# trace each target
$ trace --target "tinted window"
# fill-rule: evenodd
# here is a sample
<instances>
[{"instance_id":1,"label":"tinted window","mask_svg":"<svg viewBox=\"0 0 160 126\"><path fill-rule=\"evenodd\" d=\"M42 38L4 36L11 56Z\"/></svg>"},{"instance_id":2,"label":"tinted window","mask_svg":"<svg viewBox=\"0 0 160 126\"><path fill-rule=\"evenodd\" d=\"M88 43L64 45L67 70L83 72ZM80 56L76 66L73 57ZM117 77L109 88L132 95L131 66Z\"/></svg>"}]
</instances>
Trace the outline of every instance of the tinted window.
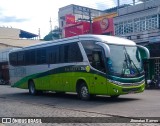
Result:
<instances>
[{"instance_id":1,"label":"tinted window","mask_svg":"<svg viewBox=\"0 0 160 126\"><path fill-rule=\"evenodd\" d=\"M83 60L81 52L79 48L78 43L73 43L69 45L68 50L68 62L82 62Z\"/></svg>"},{"instance_id":2,"label":"tinted window","mask_svg":"<svg viewBox=\"0 0 160 126\"><path fill-rule=\"evenodd\" d=\"M82 55L80 51L79 47L77 43L70 43L72 44L67 44L63 45L63 47L61 51L61 57L65 59L62 61L68 63L73 62L82 62L83 60ZM63 51L63 55L62 53Z\"/></svg>"},{"instance_id":3,"label":"tinted window","mask_svg":"<svg viewBox=\"0 0 160 126\"><path fill-rule=\"evenodd\" d=\"M40 64L45 64L46 62L46 48L41 48L43 49L37 49L37 57L36 55L37 59L37 62L35 63Z\"/></svg>"},{"instance_id":4,"label":"tinted window","mask_svg":"<svg viewBox=\"0 0 160 126\"><path fill-rule=\"evenodd\" d=\"M34 50L28 50L26 51L25 52L25 57L26 65L35 65L36 64L35 60L36 62L35 58L36 60L35 55L36 51Z\"/></svg>"},{"instance_id":5,"label":"tinted window","mask_svg":"<svg viewBox=\"0 0 160 126\"><path fill-rule=\"evenodd\" d=\"M11 53L10 55L9 53L10 64L13 65L17 65L17 53Z\"/></svg>"},{"instance_id":6,"label":"tinted window","mask_svg":"<svg viewBox=\"0 0 160 126\"><path fill-rule=\"evenodd\" d=\"M27 50L23 52L14 53L10 54L10 60L11 64L16 65L33 65L37 64L37 65L49 63L48 64L64 63L77 62L82 62L83 60L83 58L80 49L78 45L78 43L71 43L69 44L64 44L58 45L47 47L37 49Z\"/></svg>"},{"instance_id":7,"label":"tinted window","mask_svg":"<svg viewBox=\"0 0 160 126\"><path fill-rule=\"evenodd\" d=\"M25 65L25 59L24 55L25 57L24 53L25 55L24 51L19 52L16 54L18 54L17 59L17 65L22 66L20 65Z\"/></svg>"},{"instance_id":8,"label":"tinted window","mask_svg":"<svg viewBox=\"0 0 160 126\"><path fill-rule=\"evenodd\" d=\"M65 60L64 57L65 59L64 55L65 57L64 51L65 53L64 49L64 45L60 45L59 48L59 59L58 63L64 63Z\"/></svg>"},{"instance_id":9,"label":"tinted window","mask_svg":"<svg viewBox=\"0 0 160 126\"><path fill-rule=\"evenodd\" d=\"M50 47L48 47L47 52L47 63L63 63L78 62L82 62L83 60L81 52L79 48L78 43L69 43L71 44L66 44L58 45Z\"/></svg>"},{"instance_id":10,"label":"tinted window","mask_svg":"<svg viewBox=\"0 0 160 126\"><path fill-rule=\"evenodd\" d=\"M58 58L59 52L59 46L54 46L50 47L47 47L47 63L50 64L54 64L59 62L59 56Z\"/></svg>"}]
</instances>

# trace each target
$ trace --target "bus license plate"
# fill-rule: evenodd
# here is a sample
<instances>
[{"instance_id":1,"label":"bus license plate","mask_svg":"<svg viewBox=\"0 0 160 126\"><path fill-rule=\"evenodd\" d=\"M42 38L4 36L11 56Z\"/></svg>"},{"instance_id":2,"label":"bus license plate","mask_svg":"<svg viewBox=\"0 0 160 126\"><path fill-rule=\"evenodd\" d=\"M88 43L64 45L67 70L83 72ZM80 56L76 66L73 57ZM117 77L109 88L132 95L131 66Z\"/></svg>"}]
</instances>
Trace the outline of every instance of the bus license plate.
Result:
<instances>
[{"instance_id":1,"label":"bus license plate","mask_svg":"<svg viewBox=\"0 0 160 126\"><path fill-rule=\"evenodd\" d=\"M128 94L134 94L136 92L134 91L129 91Z\"/></svg>"}]
</instances>

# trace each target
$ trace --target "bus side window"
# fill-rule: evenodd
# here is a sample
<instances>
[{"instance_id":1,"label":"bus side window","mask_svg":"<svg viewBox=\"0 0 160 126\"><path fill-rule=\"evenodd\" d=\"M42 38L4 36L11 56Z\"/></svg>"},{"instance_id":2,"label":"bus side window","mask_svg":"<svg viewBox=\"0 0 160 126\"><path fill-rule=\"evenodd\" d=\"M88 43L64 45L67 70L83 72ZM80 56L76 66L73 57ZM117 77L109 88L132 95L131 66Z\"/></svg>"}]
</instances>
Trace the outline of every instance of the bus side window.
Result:
<instances>
[{"instance_id":1,"label":"bus side window","mask_svg":"<svg viewBox=\"0 0 160 126\"><path fill-rule=\"evenodd\" d=\"M91 64L91 67L93 62L93 58L92 54L88 54L87 56L90 64Z\"/></svg>"},{"instance_id":2,"label":"bus side window","mask_svg":"<svg viewBox=\"0 0 160 126\"><path fill-rule=\"evenodd\" d=\"M35 65L36 63L36 58L35 53L36 55L36 50L34 49L30 50L25 51L25 55L24 53L25 57L24 55L25 59L24 57L25 61L25 65Z\"/></svg>"},{"instance_id":3,"label":"bus side window","mask_svg":"<svg viewBox=\"0 0 160 126\"><path fill-rule=\"evenodd\" d=\"M59 49L58 46L50 46L52 47L48 47L47 50L47 64L54 64L58 63L58 53Z\"/></svg>"},{"instance_id":4,"label":"bus side window","mask_svg":"<svg viewBox=\"0 0 160 126\"><path fill-rule=\"evenodd\" d=\"M10 64L14 66L18 65L17 64L17 53L15 52L13 53L12 53L9 55L10 59L9 57L10 61Z\"/></svg>"},{"instance_id":5,"label":"bus side window","mask_svg":"<svg viewBox=\"0 0 160 126\"><path fill-rule=\"evenodd\" d=\"M24 51L20 51L22 52L18 52L17 59L17 64L18 66L22 66L26 64L25 63L24 53L25 55Z\"/></svg>"},{"instance_id":6,"label":"bus side window","mask_svg":"<svg viewBox=\"0 0 160 126\"><path fill-rule=\"evenodd\" d=\"M104 62L103 48L100 46L96 44L96 41L92 41L88 40L89 41L83 41L81 42L87 55L88 60L91 66L94 67L94 68L99 70L103 72L106 72L105 63L104 64L105 60Z\"/></svg>"},{"instance_id":7,"label":"bus side window","mask_svg":"<svg viewBox=\"0 0 160 126\"><path fill-rule=\"evenodd\" d=\"M37 58L38 56L37 60L37 64L45 64L46 62L46 48L41 48L43 49L37 49Z\"/></svg>"},{"instance_id":8,"label":"bus side window","mask_svg":"<svg viewBox=\"0 0 160 126\"><path fill-rule=\"evenodd\" d=\"M83 59L80 49L78 45L78 43L74 43L70 44L68 52L68 62L82 62L83 60Z\"/></svg>"}]
</instances>

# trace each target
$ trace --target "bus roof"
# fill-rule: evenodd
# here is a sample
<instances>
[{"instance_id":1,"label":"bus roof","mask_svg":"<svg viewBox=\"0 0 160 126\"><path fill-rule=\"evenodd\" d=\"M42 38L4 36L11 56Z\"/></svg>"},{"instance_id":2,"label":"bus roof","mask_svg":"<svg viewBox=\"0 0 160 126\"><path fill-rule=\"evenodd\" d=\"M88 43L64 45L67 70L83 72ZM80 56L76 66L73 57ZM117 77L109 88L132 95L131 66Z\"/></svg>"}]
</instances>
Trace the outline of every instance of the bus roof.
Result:
<instances>
[{"instance_id":1,"label":"bus roof","mask_svg":"<svg viewBox=\"0 0 160 126\"><path fill-rule=\"evenodd\" d=\"M21 49L17 49L20 51L22 49L22 50L25 49L29 49L41 47L46 46L53 44L56 45L57 43L61 43L62 45L62 43L77 42L79 39L79 41L86 40L93 40L99 42L104 42L108 44L126 45L132 45L130 46L136 45L136 43L130 40L118 37L113 36L101 35L96 35L88 34L86 35L82 35L66 38L60 39L52 41L45 41L34 45L21 48Z\"/></svg>"},{"instance_id":2,"label":"bus roof","mask_svg":"<svg viewBox=\"0 0 160 126\"><path fill-rule=\"evenodd\" d=\"M136 45L136 43L130 40L123 38L114 36L100 35L80 35L79 38L80 40L84 40L88 39L93 40L100 41L110 44L125 45Z\"/></svg>"}]
</instances>

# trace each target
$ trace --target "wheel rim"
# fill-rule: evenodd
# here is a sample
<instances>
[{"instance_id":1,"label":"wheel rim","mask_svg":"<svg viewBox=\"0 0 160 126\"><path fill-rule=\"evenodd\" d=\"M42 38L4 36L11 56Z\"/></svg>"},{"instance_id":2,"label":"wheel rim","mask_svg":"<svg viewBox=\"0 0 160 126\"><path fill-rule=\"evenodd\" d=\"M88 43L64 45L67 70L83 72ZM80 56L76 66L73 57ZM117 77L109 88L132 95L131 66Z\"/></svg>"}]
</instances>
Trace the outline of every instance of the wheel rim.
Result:
<instances>
[{"instance_id":1,"label":"wheel rim","mask_svg":"<svg viewBox=\"0 0 160 126\"><path fill-rule=\"evenodd\" d=\"M84 98L88 97L88 90L86 86L83 86L81 89L81 94L83 98L84 96Z\"/></svg>"},{"instance_id":2,"label":"wheel rim","mask_svg":"<svg viewBox=\"0 0 160 126\"><path fill-rule=\"evenodd\" d=\"M31 83L30 88L31 94L34 94L35 90L33 83L32 85Z\"/></svg>"}]
</instances>

